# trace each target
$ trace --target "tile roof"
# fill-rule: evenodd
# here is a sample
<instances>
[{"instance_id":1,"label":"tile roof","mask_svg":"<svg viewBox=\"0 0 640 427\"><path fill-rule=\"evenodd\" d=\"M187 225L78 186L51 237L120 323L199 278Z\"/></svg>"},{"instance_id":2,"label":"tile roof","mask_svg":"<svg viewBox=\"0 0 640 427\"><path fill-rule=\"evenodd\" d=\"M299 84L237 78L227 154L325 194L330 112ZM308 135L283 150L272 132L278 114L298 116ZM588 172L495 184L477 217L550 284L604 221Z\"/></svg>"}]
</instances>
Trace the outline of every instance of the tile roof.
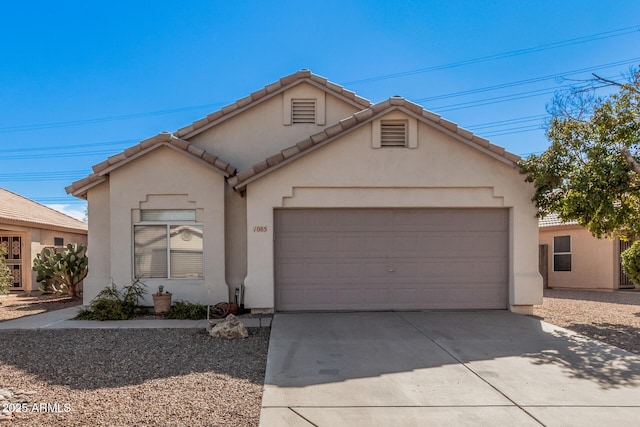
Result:
<instances>
[{"instance_id":1,"label":"tile roof","mask_svg":"<svg viewBox=\"0 0 640 427\"><path fill-rule=\"evenodd\" d=\"M87 224L76 219L5 189L0 188L0 223L9 223L47 229L62 229L66 231L80 232L87 233Z\"/></svg>"},{"instance_id":2,"label":"tile roof","mask_svg":"<svg viewBox=\"0 0 640 427\"><path fill-rule=\"evenodd\" d=\"M143 141L139 144L111 157L105 161L93 166L93 173L65 188L67 192L78 197L86 197L87 190L105 181L110 171L143 154L159 143L183 150L213 165L224 173L227 177L235 174L236 170L227 163L207 152L189 143L188 139L246 110L279 94L292 87L303 83L307 83L327 92L358 108L367 108L371 106L371 102L340 86L329 81L325 78L304 69L280 79L227 106L172 133L164 132Z\"/></svg>"},{"instance_id":3,"label":"tile roof","mask_svg":"<svg viewBox=\"0 0 640 427\"><path fill-rule=\"evenodd\" d=\"M110 157L106 160L93 166L93 173L87 177L77 181L66 188L66 192L78 197L85 197L87 190L105 181L110 172L151 151L159 147L164 146L174 149L198 160L203 162L227 177L235 174L236 170L231 165L199 147L196 146L187 141L183 140L168 132L163 132L123 151Z\"/></svg>"},{"instance_id":4,"label":"tile roof","mask_svg":"<svg viewBox=\"0 0 640 427\"><path fill-rule=\"evenodd\" d=\"M387 100L371 106L352 115L331 126L264 160L228 179L229 183L237 190L242 191L247 184L296 159L376 119L394 110L400 110L414 117L427 124L438 127L442 131L463 142L511 166L515 167L520 157L507 151L503 148L493 144L465 129L459 127L454 123L446 120L434 113L424 109L424 108L401 97L395 96Z\"/></svg>"},{"instance_id":5,"label":"tile roof","mask_svg":"<svg viewBox=\"0 0 640 427\"><path fill-rule=\"evenodd\" d=\"M174 132L178 138L188 139L207 129L244 111L279 94L292 87L303 83L307 83L333 95L358 108L368 108L372 103L339 85L329 81L325 78L315 74L306 69L304 69L284 77L277 81L267 85L261 89L221 109Z\"/></svg>"},{"instance_id":6,"label":"tile roof","mask_svg":"<svg viewBox=\"0 0 640 427\"><path fill-rule=\"evenodd\" d=\"M564 221L561 219L559 214L555 213L550 213L552 214L548 214L542 218L539 218L539 228L551 227L558 226L574 226L579 224L576 220L568 221Z\"/></svg>"}]
</instances>

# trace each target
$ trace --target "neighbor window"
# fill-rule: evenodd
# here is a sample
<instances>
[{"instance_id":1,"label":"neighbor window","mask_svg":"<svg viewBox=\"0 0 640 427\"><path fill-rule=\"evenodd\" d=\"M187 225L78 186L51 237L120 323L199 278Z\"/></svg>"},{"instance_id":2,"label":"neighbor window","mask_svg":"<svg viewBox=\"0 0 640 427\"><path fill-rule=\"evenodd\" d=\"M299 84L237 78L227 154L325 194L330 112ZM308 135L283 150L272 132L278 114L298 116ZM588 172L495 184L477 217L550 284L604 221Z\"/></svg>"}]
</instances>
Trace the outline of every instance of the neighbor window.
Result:
<instances>
[{"instance_id":1,"label":"neighbor window","mask_svg":"<svg viewBox=\"0 0 640 427\"><path fill-rule=\"evenodd\" d=\"M195 210L141 210L141 223L134 224L134 269L136 278L185 278L194 279L203 278L203 230L202 225L196 223Z\"/></svg>"},{"instance_id":2,"label":"neighbor window","mask_svg":"<svg viewBox=\"0 0 640 427\"><path fill-rule=\"evenodd\" d=\"M64 238L60 237L54 237L54 246L59 247L65 246L64 245Z\"/></svg>"},{"instance_id":3,"label":"neighbor window","mask_svg":"<svg viewBox=\"0 0 640 427\"><path fill-rule=\"evenodd\" d=\"M571 236L554 236L553 259L553 271L571 271L572 269Z\"/></svg>"}]
</instances>

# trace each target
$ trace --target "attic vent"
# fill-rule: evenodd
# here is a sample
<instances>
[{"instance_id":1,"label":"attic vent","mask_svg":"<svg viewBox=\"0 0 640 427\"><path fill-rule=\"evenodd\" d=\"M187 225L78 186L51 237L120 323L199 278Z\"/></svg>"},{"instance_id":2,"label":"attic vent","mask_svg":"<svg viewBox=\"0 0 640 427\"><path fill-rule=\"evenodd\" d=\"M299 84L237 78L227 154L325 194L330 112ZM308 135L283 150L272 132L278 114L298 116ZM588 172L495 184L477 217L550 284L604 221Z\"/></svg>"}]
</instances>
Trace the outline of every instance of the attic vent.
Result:
<instances>
[{"instance_id":1,"label":"attic vent","mask_svg":"<svg viewBox=\"0 0 640 427\"><path fill-rule=\"evenodd\" d=\"M407 122L403 121L383 121L381 124L381 138L380 143L381 147L407 147Z\"/></svg>"},{"instance_id":2,"label":"attic vent","mask_svg":"<svg viewBox=\"0 0 640 427\"><path fill-rule=\"evenodd\" d=\"M292 123L307 123L316 124L316 100L308 100L292 99Z\"/></svg>"}]
</instances>

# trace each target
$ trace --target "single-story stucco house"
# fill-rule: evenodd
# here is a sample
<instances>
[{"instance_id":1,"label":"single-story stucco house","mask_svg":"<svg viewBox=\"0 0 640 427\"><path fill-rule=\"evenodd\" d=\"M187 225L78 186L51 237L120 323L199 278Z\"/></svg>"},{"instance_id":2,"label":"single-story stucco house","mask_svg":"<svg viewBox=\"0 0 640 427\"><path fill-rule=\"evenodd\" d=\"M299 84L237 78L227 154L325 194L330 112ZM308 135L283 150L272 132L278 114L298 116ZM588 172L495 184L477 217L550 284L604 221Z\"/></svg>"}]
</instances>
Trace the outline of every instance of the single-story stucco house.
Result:
<instances>
[{"instance_id":1,"label":"single-story stucco house","mask_svg":"<svg viewBox=\"0 0 640 427\"><path fill-rule=\"evenodd\" d=\"M46 247L56 247L61 248L70 243L76 243L87 244L87 224L76 219L7 190L0 188L0 244L6 248L8 253L5 257L13 276L12 291L29 292L40 287L36 281L36 273L32 271L33 259Z\"/></svg>"},{"instance_id":2,"label":"single-story stucco house","mask_svg":"<svg viewBox=\"0 0 640 427\"><path fill-rule=\"evenodd\" d=\"M540 270L543 277L545 288L561 288L611 290L635 288L633 283L629 279L621 267L620 253L628 247L629 243L618 239L596 238L583 226L574 221L563 222L557 214L550 214L539 220Z\"/></svg>"},{"instance_id":3,"label":"single-story stucco house","mask_svg":"<svg viewBox=\"0 0 640 427\"><path fill-rule=\"evenodd\" d=\"M304 69L269 85L177 131L160 133L94 166L92 174L66 188L69 193L88 200L90 272L85 282L85 304L112 281L122 286L139 277L154 293L159 284L174 294L174 298L203 303L229 300L240 285L245 285L245 308L273 310L507 309L528 314L542 299L542 279L538 271L538 232L535 206L531 203L533 188L518 172L519 157L413 103L395 96L374 105L344 88Z\"/></svg>"}]
</instances>

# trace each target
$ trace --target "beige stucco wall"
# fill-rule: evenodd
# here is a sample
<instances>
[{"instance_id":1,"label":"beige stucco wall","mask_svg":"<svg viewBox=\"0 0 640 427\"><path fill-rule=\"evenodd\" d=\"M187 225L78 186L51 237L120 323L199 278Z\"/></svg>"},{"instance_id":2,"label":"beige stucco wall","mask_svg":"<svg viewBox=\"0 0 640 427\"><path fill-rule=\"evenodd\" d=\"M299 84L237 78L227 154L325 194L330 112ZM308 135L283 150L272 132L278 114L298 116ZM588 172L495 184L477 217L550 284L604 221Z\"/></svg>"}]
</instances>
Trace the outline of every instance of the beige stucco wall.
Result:
<instances>
[{"instance_id":1,"label":"beige stucco wall","mask_svg":"<svg viewBox=\"0 0 640 427\"><path fill-rule=\"evenodd\" d=\"M598 289L614 290L618 288L619 275L618 242L614 240L604 239L596 239L586 228L577 226L545 227L539 230L539 243L548 245L548 287L553 288ZM554 236L567 236L571 236L572 266L572 271L553 272L553 244Z\"/></svg>"},{"instance_id":2,"label":"beige stucco wall","mask_svg":"<svg viewBox=\"0 0 640 427\"><path fill-rule=\"evenodd\" d=\"M538 272L538 243L536 211L531 201L534 189L523 180L517 170L476 150L430 126L419 122L417 148L372 148L372 123L368 124L248 185L246 193L247 203L247 238L248 266L245 303L248 307L273 308L274 301L273 209L283 207L503 207L510 209L511 227L510 253L511 257L509 302L512 310L526 312L534 305L542 303L542 279ZM389 117L399 118L397 113Z\"/></svg>"},{"instance_id":3,"label":"beige stucco wall","mask_svg":"<svg viewBox=\"0 0 640 427\"><path fill-rule=\"evenodd\" d=\"M110 214L110 183L107 181L89 190L87 194L89 225L88 245L91 249L89 255L89 272L84 281L83 294L83 304L88 305L95 296L105 287L110 285L112 280L111 275L111 237Z\"/></svg>"},{"instance_id":4,"label":"beige stucco wall","mask_svg":"<svg viewBox=\"0 0 640 427\"><path fill-rule=\"evenodd\" d=\"M247 168L317 132L345 117L352 115L360 109L333 96L307 83L302 83L223 122L189 139L190 142L212 153L226 161L239 170ZM233 291L243 283L247 273L247 227L246 200L228 186L225 190L225 213L226 281L229 287L229 299L233 299ZM301 124L285 125L286 115L290 110L291 99L316 99L318 116L324 115L324 121L318 124Z\"/></svg>"},{"instance_id":5,"label":"beige stucco wall","mask_svg":"<svg viewBox=\"0 0 640 427\"><path fill-rule=\"evenodd\" d=\"M159 147L151 152L111 172L108 185L102 184L89 191L90 241L99 238L104 239L100 247L101 254L91 253L90 276L85 284L85 303L112 281L119 286L130 284L133 279L133 225L139 218L140 209L196 209L196 220L203 225L204 241L204 279L142 279L148 288L144 305L153 305L151 296L161 284L178 299L202 303L224 301L228 300L228 291L225 279L225 257L224 176L178 151L167 147Z\"/></svg>"},{"instance_id":6,"label":"beige stucco wall","mask_svg":"<svg viewBox=\"0 0 640 427\"><path fill-rule=\"evenodd\" d=\"M13 224L0 224L0 235L16 235L22 238L21 268L22 270L22 289L27 292L38 289L39 285L36 280L37 275L32 269L33 265L33 261L44 248L54 246L54 237L60 237L64 239L64 244L77 243L87 246L87 234L82 232L75 232L58 229L52 229L35 227L21 226Z\"/></svg>"},{"instance_id":7,"label":"beige stucco wall","mask_svg":"<svg viewBox=\"0 0 640 427\"><path fill-rule=\"evenodd\" d=\"M333 125L340 120L353 114L361 109L353 106L309 84L302 83L255 106L189 139L190 142L212 153L228 162L239 170L243 170L306 138L310 135L321 131L328 125ZM310 124L304 124L284 125L284 112L290 108L285 102L285 97L323 99L325 103L326 125Z\"/></svg>"}]
</instances>

